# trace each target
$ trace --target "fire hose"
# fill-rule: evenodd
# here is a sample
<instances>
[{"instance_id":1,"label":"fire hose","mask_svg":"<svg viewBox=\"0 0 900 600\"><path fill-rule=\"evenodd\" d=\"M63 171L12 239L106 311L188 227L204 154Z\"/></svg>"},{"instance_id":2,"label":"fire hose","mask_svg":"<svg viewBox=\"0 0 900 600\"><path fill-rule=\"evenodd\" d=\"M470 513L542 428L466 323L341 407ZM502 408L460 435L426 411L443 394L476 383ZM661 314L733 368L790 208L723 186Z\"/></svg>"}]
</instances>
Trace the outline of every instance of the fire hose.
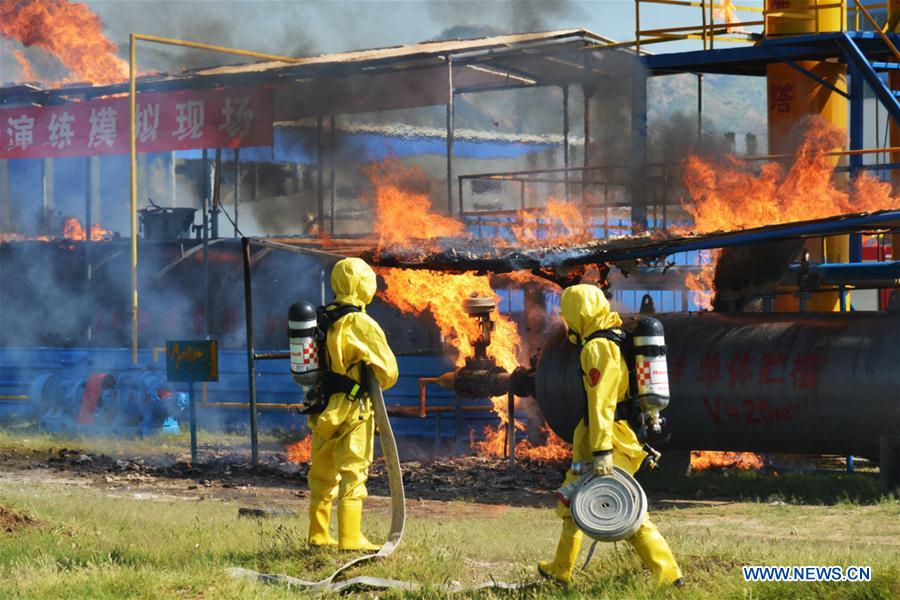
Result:
<instances>
[{"instance_id":1,"label":"fire hose","mask_svg":"<svg viewBox=\"0 0 900 600\"><path fill-rule=\"evenodd\" d=\"M626 471L616 466L609 476L597 477L590 472L556 491L555 496L570 510L573 520L579 529L594 539L581 570L586 570L600 541L614 542L626 539L635 534L646 517L648 504L645 492L638 482ZM573 464L573 471L577 474L592 468L592 461Z\"/></svg>"},{"instance_id":2,"label":"fire hose","mask_svg":"<svg viewBox=\"0 0 900 600\"><path fill-rule=\"evenodd\" d=\"M426 587L419 583L368 576L360 576L338 581L339 576L350 568L372 560L390 556L401 542L405 526L405 495L397 447L381 390L371 371L368 378L368 390L373 406L375 423L380 433L381 449L387 465L391 503L391 522L388 539L378 552L355 558L343 564L328 577L318 581L309 581L283 574L266 574L238 567L227 569L228 575L261 583L282 585L318 593L324 592L339 593L355 588L394 589L416 591ZM625 471L616 467L610 477L584 476L572 484L570 509L575 523L595 540L584 566L590 562L597 541L615 541L627 538L635 533L646 515L647 499L642 487ZM532 582L511 584L493 580L473 586L450 583L427 587L447 593L469 592L490 589L518 590L539 584Z\"/></svg>"},{"instance_id":3,"label":"fire hose","mask_svg":"<svg viewBox=\"0 0 900 600\"><path fill-rule=\"evenodd\" d=\"M390 556L401 542L405 525L405 495L397 447L380 387L371 369L367 378L369 395L373 406L375 424L380 434L380 445L387 467L391 504L391 522L388 539L378 552L355 558L343 564L328 577L319 581L309 581L281 574L264 574L237 567L227 570L234 577L251 579L258 582L286 584L290 587L299 587L315 592L338 592L354 586L373 587L403 587L410 584L377 578L361 576L342 581L335 581L341 573L365 562Z\"/></svg>"},{"instance_id":4,"label":"fire hose","mask_svg":"<svg viewBox=\"0 0 900 600\"><path fill-rule=\"evenodd\" d=\"M390 556L401 542L405 525L405 495L397 447L383 398L382 391L370 370L368 381L368 389L373 406L375 423L380 433L381 450L387 465L391 505L391 522L388 539L378 552L353 559L342 565L328 577L319 581L309 581L283 574L266 574L238 567L229 568L225 571L233 577L268 584L277 584L318 593L326 592L340 593L353 588L396 589L407 591L414 591L427 587L448 593L477 591L487 589L498 589L515 590L530 586L536 583L514 584L492 581L472 586L450 583L434 586L424 586L418 583L367 576L359 576L337 582L338 577L347 570L368 561Z\"/></svg>"},{"instance_id":5,"label":"fire hose","mask_svg":"<svg viewBox=\"0 0 900 600\"><path fill-rule=\"evenodd\" d=\"M575 524L588 535L598 541L611 542L619 541L630 537L636 533L647 514L647 500L644 490L632 476L619 467L615 467L611 475L602 477L587 475L578 481L578 487L572 496L569 507Z\"/></svg>"}]
</instances>

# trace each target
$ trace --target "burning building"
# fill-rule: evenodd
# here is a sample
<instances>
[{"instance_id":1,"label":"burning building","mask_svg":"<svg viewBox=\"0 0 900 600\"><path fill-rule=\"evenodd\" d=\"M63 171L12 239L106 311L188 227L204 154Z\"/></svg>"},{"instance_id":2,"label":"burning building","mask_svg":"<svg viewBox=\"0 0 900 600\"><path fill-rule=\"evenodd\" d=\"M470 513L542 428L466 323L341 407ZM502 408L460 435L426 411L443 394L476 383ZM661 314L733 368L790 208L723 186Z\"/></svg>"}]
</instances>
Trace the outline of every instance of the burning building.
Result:
<instances>
[{"instance_id":1,"label":"burning building","mask_svg":"<svg viewBox=\"0 0 900 600\"><path fill-rule=\"evenodd\" d=\"M153 349L175 335L215 336L224 346L221 382L205 387L200 419L222 413L246 419L246 399L281 423L297 416L277 411L299 400L282 363L287 307L299 298L323 302L328 264L342 254L364 255L378 266L385 290L372 308L401 357L401 383L387 398L395 414L410 416L397 426L401 434L453 438L495 455L509 448L559 457L578 406L578 376L555 329L559 284L591 280L608 289L618 310L636 314L647 295L662 313L711 308L712 314L662 315L669 339L673 397L668 413L673 447L685 450L889 454L900 423L888 332L897 326L889 293L898 280L896 264L887 262L897 205L883 167L863 159L887 154L885 147L863 149L866 85L893 120L900 117L900 105L878 73L900 62L889 36L845 31L842 8L811 9L813 31L772 9L764 26L735 24L732 13L699 27L704 50L641 55L641 40L624 45L587 31L572 30L447 41L137 77L137 186L143 226L135 264L129 264L130 215L123 211L128 126L127 85L11 86L0 91L0 119L10 127L0 139L0 204L2 208L0 362L13 366L2 383L7 406L19 406L34 378L60 360L65 346L95 357L90 370L115 375L122 362L151 366ZM697 145L676 162L651 162L648 129L667 127L650 121L648 80L682 72L764 77L768 83L769 157L710 159ZM506 112L522 96L541 108L540 128L524 131ZM67 239L59 218L75 215L89 240ZM719 35L742 37L754 45L724 50L712 47ZM611 97L628 108L614 114L595 110ZM843 402L853 388L866 407L856 411ZM128 281L133 273L139 293L136 313ZM659 31L643 35L643 44L666 39ZM878 311L841 315L866 303ZM71 122L71 136L60 140L60 127ZM451 389L426 388L434 379ZM838 434L851 421L854 434Z\"/></svg>"}]
</instances>

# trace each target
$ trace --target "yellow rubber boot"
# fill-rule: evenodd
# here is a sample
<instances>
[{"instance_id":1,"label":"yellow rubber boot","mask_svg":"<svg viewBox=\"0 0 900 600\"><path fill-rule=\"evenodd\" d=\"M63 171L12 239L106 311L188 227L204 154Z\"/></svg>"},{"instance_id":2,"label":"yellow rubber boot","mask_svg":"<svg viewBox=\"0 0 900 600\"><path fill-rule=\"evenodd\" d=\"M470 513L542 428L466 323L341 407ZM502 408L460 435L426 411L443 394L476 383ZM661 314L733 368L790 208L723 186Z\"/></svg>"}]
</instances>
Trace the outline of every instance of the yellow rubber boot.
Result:
<instances>
[{"instance_id":1,"label":"yellow rubber boot","mask_svg":"<svg viewBox=\"0 0 900 600\"><path fill-rule=\"evenodd\" d=\"M555 556L552 562L540 561L538 565L538 570L541 575L558 581L567 584L571 581L576 561L580 550L583 534L576 526L571 518L563 518L563 525Z\"/></svg>"},{"instance_id":2,"label":"yellow rubber boot","mask_svg":"<svg viewBox=\"0 0 900 600\"><path fill-rule=\"evenodd\" d=\"M338 545L340 550L351 551L359 550L376 551L381 547L369 541L362 533L361 529L362 507L362 499L345 499L338 502Z\"/></svg>"},{"instance_id":3,"label":"yellow rubber boot","mask_svg":"<svg viewBox=\"0 0 900 600\"><path fill-rule=\"evenodd\" d=\"M670 548L663 536L649 520L645 520L635 535L628 540L634 547L641 560L651 571L658 586L673 585L679 587L684 584L682 573Z\"/></svg>"},{"instance_id":4,"label":"yellow rubber boot","mask_svg":"<svg viewBox=\"0 0 900 600\"><path fill-rule=\"evenodd\" d=\"M332 504L330 500L325 500L313 496L310 501L309 510L309 523L308 544L311 546L336 546L338 542L331 536L329 532Z\"/></svg>"}]
</instances>

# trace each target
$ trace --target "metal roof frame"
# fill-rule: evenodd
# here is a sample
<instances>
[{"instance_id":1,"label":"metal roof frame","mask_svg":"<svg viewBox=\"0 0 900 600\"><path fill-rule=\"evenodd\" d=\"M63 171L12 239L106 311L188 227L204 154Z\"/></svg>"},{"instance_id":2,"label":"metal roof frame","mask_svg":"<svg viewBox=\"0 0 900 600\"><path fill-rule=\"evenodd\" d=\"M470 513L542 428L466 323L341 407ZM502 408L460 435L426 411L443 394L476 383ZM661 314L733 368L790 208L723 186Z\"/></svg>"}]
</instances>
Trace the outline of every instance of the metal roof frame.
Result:
<instances>
[{"instance_id":1,"label":"metal roof frame","mask_svg":"<svg viewBox=\"0 0 900 600\"><path fill-rule=\"evenodd\" d=\"M255 84L337 82L353 77L377 78L385 75L403 73L438 81L446 80L447 60L453 61L453 70L473 82L453 89L458 94L541 86L574 84L605 73L599 60L587 73L585 64L563 59L567 55L587 51L594 54L633 55L631 50L621 48L603 49L614 41L582 28L554 31L496 36L476 39L428 42L387 48L362 50L301 58L295 63L272 61L197 69L171 75L150 75L137 78L138 91L164 91ZM53 89L41 89L29 84L0 88L0 106L43 105L128 93L127 82L101 86L76 84Z\"/></svg>"}]
</instances>

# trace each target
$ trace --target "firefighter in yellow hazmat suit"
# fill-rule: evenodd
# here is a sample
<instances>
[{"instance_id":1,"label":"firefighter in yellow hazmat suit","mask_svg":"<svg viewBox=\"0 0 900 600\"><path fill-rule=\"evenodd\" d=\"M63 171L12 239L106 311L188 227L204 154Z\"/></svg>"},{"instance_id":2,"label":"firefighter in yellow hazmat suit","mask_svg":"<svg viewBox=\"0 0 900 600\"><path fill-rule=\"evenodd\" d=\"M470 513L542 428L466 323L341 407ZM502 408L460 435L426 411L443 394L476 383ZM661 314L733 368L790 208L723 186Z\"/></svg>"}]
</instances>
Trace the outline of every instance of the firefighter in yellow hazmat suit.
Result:
<instances>
[{"instance_id":1,"label":"firefighter in yellow hazmat suit","mask_svg":"<svg viewBox=\"0 0 900 600\"><path fill-rule=\"evenodd\" d=\"M569 340L582 346L580 360L587 400L586 413L575 429L573 444L573 463L593 462L594 475L609 475L615 465L633 474L638 470L646 456L636 435L625 420L615 420L616 404L625 400L629 385L628 368L618 346L611 340L600 338L583 343L593 332L622 326L619 314L612 312L603 292L595 285L580 284L566 288L561 297L561 313L569 331ZM628 539L659 585L683 585L682 573L667 543L648 516L634 536ZM564 521L554 560L540 562L537 569L543 575L568 584L571 579L583 535L574 523L569 509L560 503L555 510ZM581 477L568 470L564 486Z\"/></svg>"},{"instance_id":2,"label":"firefighter in yellow hazmat suit","mask_svg":"<svg viewBox=\"0 0 900 600\"><path fill-rule=\"evenodd\" d=\"M309 416L308 423L312 433L311 465L308 477L310 493L308 544L318 546L337 546L342 550L377 550L379 546L372 544L361 532L362 501L368 495L365 484L373 458L374 426L371 400L361 391L359 396L343 393L332 393L323 412ZM329 310L350 303L361 310L346 314L333 323L327 333L327 358L330 371L362 383L364 370L369 367L383 390L395 385L398 375L396 359L388 345L383 330L364 310L376 293L376 275L362 259L346 258L336 262L331 275L331 285L336 297ZM338 540L334 540L329 533L332 502L336 497L338 502Z\"/></svg>"}]
</instances>

